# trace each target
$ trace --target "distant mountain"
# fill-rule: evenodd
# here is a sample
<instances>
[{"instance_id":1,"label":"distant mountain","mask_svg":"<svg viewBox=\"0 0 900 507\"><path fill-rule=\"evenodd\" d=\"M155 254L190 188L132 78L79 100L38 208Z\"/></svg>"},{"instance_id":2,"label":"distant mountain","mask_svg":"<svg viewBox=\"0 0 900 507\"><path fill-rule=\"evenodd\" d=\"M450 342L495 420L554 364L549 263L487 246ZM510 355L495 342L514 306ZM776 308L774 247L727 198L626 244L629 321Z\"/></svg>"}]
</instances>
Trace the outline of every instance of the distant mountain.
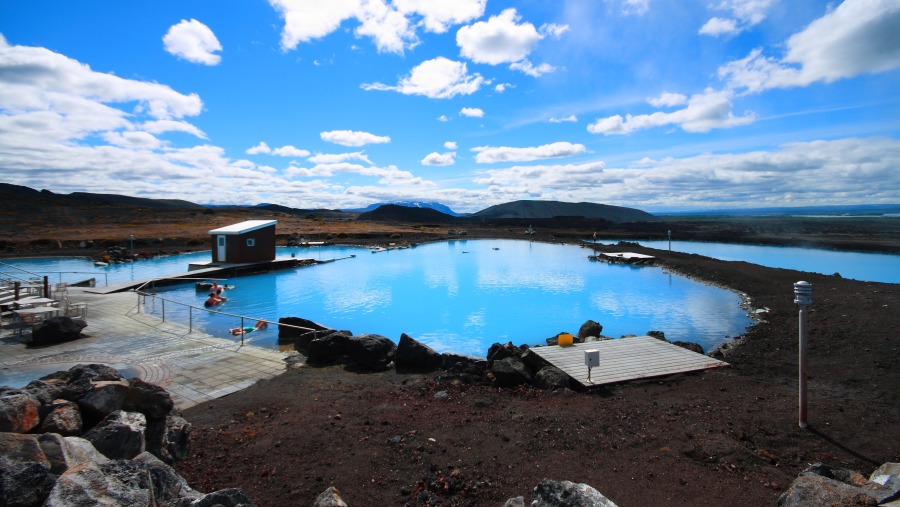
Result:
<instances>
[{"instance_id":1,"label":"distant mountain","mask_svg":"<svg viewBox=\"0 0 900 507\"><path fill-rule=\"evenodd\" d=\"M76 192L68 194L59 194L46 190L37 190L24 186L0 183L0 193L9 195L60 203L76 204L136 206L136 207L181 209L202 208L202 206L188 201L169 199L155 199L135 197L112 194L99 194L80 192Z\"/></svg>"},{"instance_id":2,"label":"distant mountain","mask_svg":"<svg viewBox=\"0 0 900 507\"><path fill-rule=\"evenodd\" d=\"M381 202L370 205L366 208L350 209L341 210L346 212L365 213L386 205L392 205L415 208L424 208L433 209L445 214L456 217L462 215L455 212L447 206L437 202L403 201L393 201L389 202Z\"/></svg>"},{"instance_id":3,"label":"distant mountain","mask_svg":"<svg viewBox=\"0 0 900 507\"><path fill-rule=\"evenodd\" d=\"M456 217L441 212L437 210L425 207L413 207L391 204L383 204L370 211L362 213L357 217L357 220L365 220L391 222L434 223L446 223L456 221Z\"/></svg>"},{"instance_id":4,"label":"distant mountain","mask_svg":"<svg viewBox=\"0 0 900 507\"><path fill-rule=\"evenodd\" d=\"M571 203L555 201L520 200L508 203L492 206L470 216L474 218L493 219L513 218L524 219L545 219L557 217L573 217L598 218L616 222L629 222L652 221L658 220L655 216L638 209L585 202L577 203Z\"/></svg>"}]
</instances>

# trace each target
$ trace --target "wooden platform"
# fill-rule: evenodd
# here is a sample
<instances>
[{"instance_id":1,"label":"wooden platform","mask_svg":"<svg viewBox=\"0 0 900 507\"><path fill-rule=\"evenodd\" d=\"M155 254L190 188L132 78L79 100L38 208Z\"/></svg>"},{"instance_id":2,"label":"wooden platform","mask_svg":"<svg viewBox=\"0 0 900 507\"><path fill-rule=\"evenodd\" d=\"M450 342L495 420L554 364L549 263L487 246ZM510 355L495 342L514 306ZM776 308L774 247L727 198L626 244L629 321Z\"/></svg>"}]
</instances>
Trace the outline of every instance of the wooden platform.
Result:
<instances>
[{"instance_id":1,"label":"wooden platform","mask_svg":"<svg viewBox=\"0 0 900 507\"><path fill-rule=\"evenodd\" d=\"M640 336L599 342L579 343L567 346L557 346L535 347L530 349L586 387L591 387L606 384L726 366L727 363L648 336ZM584 351L593 349L599 351L599 366L591 368L591 381L588 380L588 370L584 360Z\"/></svg>"}]
</instances>

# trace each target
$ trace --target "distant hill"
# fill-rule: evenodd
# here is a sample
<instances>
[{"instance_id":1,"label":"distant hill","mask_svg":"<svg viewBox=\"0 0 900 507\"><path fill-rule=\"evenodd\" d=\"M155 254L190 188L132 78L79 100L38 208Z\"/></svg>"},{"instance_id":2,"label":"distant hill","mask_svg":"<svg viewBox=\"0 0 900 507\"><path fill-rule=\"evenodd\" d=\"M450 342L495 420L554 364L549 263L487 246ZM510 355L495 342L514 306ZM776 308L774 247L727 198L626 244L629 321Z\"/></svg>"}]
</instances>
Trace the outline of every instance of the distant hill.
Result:
<instances>
[{"instance_id":1,"label":"distant hill","mask_svg":"<svg viewBox=\"0 0 900 507\"><path fill-rule=\"evenodd\" d=\"M455 221L456 217L441 212L430 208L421 208L404 206L392 204L386 204L380 206L373 210L360 214L356 220L365 220L391 222L434 223L446 223Z\"/></svg>"},{"instance_id":2,"label":"distant hill","mask_svg":"<svg viewBox=\"0 0 900 507\"><path fill-rule=\"evenodd\" d=\"M805 216L816 215L839 216L873 216L896 215L900 214L900 204L880 204L876 205L837 205L821 206L756 208L683 211L659 213L660 216L703 216L707 215L726 216L753 216L776 215L790 215Z\"/></svg>"},{"instance_id":3,"label":"distant hill","mask_svg":"<svg viewBox=\"0 0 900 507\"><path fill-rule=\"evenodd\" d=\"M169 199L155 199L135 197L112 194L99 194L80 192L76 192L68 194L59 194L46 190L39 191L28 187L4 183L0 183L0 193L20 197L27 197L33 199L39 199L45 202L55 202L59 204L71 204L116 205L155 208L174 208L181 209L202 208L202 206L189 201Z\"/></svg>"},{"instance_id":4,"label":"distant hill","mask_svg":"<svg viewBox=\"0 0 900 507\"><path fill-rule=\"evenodd\" d=\"M608 220L614 222L629 222L654 221L658 219L653 215L637 209L631 208L584 202L578 203L572 203L553 201L520 200L508 203L492 206L470 216L474 218L493 219L506 219L510 218L529 219L545 219L557 217L574 217L597 218Z\"/></svg>"},{"instance_id":5,"label":"distant hill","mask_svg":"<svg viewBox=\"0 0 900 507\"><path fill-rule=\"evenodd\" d=\"M341 210L347 212L363 213L373 211L381 206L390 205L394 205L415 208L424 208L433 209L445 214L452 216L460 216L460 214L455 212L447 206L437 202L405 201L394 201L390 202L381 202L372 204L365 208L351 209Z\"/></svg>"},{"instance_id":6,"label":"distant hill","mask_svg":"<svg viewBox=\"0 0 900 507\"><path fill-rule=\"evenodd\" d=\"M254 208L270 211L283 213L300 216L312 216L322 218L340 218L345 217L349 214L339 210L321 209L300 209L274 204L265 203L254 206Z\"/></svg>"}]
</instances>

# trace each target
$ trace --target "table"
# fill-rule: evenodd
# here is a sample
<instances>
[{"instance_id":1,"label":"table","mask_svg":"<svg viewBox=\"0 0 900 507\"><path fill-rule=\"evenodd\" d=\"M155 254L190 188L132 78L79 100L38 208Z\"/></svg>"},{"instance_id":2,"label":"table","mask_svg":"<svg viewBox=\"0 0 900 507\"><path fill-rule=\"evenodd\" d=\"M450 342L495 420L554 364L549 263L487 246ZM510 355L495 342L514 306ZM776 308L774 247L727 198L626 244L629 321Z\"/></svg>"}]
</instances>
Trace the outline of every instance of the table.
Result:
<instances>
[{"instance_id":1,"label":"table","mask_svg":"<svg viewBox=\"0 0 900 507\"><path fill-rule=\"evenodd\" d=\"M27 325L32 326L45 319L47 315L52 313L58 316L60 308L56 307L43 306L19 309L14 311L19 318L20 323L19 330L21 333L22 328Z\"/></svg>"},{"instance_id":2,"label":"table","mask_svg":"<svg viewBox=\"0 0 900 507\"><path fill-rule=\"evenodd\" d=\"M25 297L27 298L22 298L12 301L16 304L20 306L25 305L45 305L49 304L58 303L58 301L49 298L41 297Z\"/></svg>"}]
</instances>

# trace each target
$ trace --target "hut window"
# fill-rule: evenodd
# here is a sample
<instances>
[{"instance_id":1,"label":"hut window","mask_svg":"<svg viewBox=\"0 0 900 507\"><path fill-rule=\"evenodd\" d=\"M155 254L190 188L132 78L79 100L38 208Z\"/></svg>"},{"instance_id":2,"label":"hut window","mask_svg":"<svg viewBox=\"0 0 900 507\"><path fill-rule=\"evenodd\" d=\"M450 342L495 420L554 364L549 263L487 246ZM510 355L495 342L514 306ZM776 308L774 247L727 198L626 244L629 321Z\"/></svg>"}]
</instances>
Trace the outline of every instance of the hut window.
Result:
<instances>
[{"instance_id":1,"label":"hut window","mask_svg":"<svg viewBox=\"0 0 900 507\"><path fill-rule=\"evenodd\" d=\"M255 246L255 239L253 238L247 238L246 243L248 247L252 247Z\"/></svg>"}]
</instances>

